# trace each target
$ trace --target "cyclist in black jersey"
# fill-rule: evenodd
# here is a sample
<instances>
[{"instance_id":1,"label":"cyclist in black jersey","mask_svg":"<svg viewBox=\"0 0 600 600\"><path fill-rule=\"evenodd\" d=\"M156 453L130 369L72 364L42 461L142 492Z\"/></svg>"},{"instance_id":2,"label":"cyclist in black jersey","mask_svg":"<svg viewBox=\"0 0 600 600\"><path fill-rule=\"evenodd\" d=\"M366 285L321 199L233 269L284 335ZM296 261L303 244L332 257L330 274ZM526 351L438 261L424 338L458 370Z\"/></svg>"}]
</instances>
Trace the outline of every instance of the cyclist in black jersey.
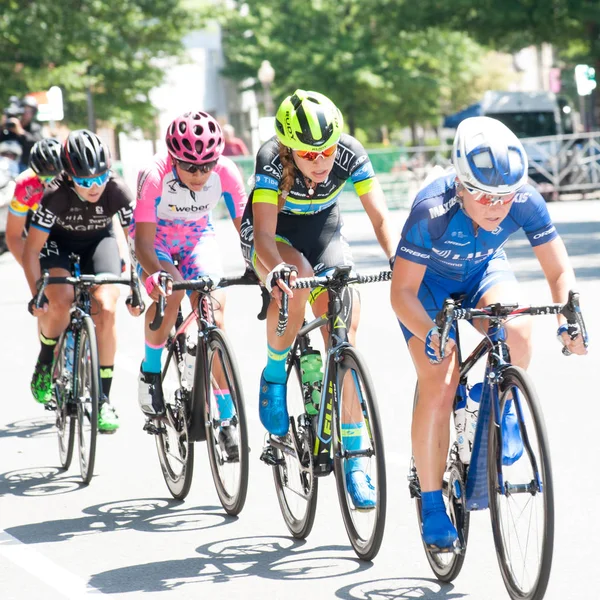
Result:
<instances>
[{"instance_id":1,"label":"cyclist in black jersey","mask_svg":"<svg viewBox=\"0 0 600 600\"><path fill-rule=\"evenodd\" d=\"M244 213L241 228L241 241L245 259L266 285L275 300L270 306L267 319L268 359L261 377L259 399L259 412L262 423L272 435L284 436L289 425L286 397L286 359L293 341L303 321L306 302L309 298L315 315L321 315L327 311L327 294L322 290L290 290L285 281L293 282L297 276L306 277L325 274L338 265L353 263L350 248L342 233L342 223L338 203L339 196L346 181L352 181L371 222L376 236L386 256L393 257L395 248L385 200L366 151L354 137L342 133L343 119L337 107L324 95L310 91L298 90L286 98L278 109L275 123L276 135L262 146L257 155L254 187ZM356 507L366 509L375 507L376 492L363 468L364 459L348 459L348 488ZM344 431L360 451L363 441L362 422L353 411L358 410L357 404L351 410ZM277 337L278 306L283 292L290 297L288 326L283 336ZM348 325L350 341L354 342L360 307L356 293Z\"/></svg>"},{"instance_id":2,"label":"cyclist in black jersey","mask_svg":"<svg viewBox=\"0 0 600 600\"><path fill-rule=\"evenodd\" d=\"M121 275L121 259L113 228L113 216L117 215L123 228L130 224L133 206L133 199L130 191L121 179L111 174L109 151L95 134L86 130L78 130L70 133L61 150L61 159L64 171L49 185L33 218L23 253L23 265L32 295L36 295L36 283L43 270L49 270L51 276L70 276L70 253L79 254L82 273ZM40 320L40 333L41 347L31 384L32 394L37 401L45 405L51 398L51 375L56 343L69 322L69 310L73 300L73 287L65 285L53 285L46 289L47 302L38 310L30 300L29 311ZM114 284L97 287L93 294L96 305L92 315L97 329L102 389L98 426L101 432L113 432L119 427L118 418L109 398L116 348L116 334L115 313L119 290ZM129 309L135 315L140 309Z\"/></svg>"}]
</instances>

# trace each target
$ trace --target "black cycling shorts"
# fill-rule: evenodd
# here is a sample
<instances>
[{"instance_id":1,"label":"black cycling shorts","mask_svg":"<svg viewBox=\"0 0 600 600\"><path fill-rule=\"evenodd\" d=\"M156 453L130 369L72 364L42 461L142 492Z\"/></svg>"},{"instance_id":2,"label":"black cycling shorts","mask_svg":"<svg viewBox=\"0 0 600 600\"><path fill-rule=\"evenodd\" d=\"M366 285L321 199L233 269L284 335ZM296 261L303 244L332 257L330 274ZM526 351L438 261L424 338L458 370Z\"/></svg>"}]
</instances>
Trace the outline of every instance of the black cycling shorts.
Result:
<instances>
[{"instance_id":1,"label":"black cycling shorts","mask_svg":"<svg viewBox=\"0 0 600 600\"><path fill-rule=\"evenodd\" d=\"M56 239L49 237L40 254L40 265L43 270L54 268L62 268L71 271L70 255L74 253L80 256L81 274L111 274L117 276L121 276L121 261L117 241L114 235L109 234L99 239L95 239L92 243L85 244L80 241L73 243L64 240L64 238Z\"/></svg>"},{"instance_id":2,"label":"black cycling shorts","mask_svg":"<svg viewBox=\"0 0 600 600\"><path fill-rule=\"evenodd\" d=\"M286 243L302 253L313 268L315 275L320 275L337 266L344 265L354 265L349 245L343 234L343 221L337 203L321 211L308 215L295 215L279 213L276 231L276 241ZM240 238L243 256L248 266L254 269L257 258L254 246L252 200L251 195L245 209L241 226Z\"/></svg>"}]
</instances>

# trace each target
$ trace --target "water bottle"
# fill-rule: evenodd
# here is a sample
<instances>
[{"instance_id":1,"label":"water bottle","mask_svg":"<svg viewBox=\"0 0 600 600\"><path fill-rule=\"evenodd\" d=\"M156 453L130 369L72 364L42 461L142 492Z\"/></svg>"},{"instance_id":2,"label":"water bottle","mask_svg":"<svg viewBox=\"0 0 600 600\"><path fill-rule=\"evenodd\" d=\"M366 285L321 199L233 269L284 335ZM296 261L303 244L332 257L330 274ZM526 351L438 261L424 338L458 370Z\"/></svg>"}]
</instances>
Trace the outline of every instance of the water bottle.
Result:
<instances>
[{"instance_id":1,"label":"water bottle","mask_svg":"<svg viewBox=\"0 0 600 600\"><path fill-rule=\"evenodd\" d=\"M472 450L477 424L479 406L482 394L483 383L479 382L472 386L469 391L466 407L466 414L465 431L470 455Z\"/></svg>"},{"instance_id":2,"label":"water bottle","mask_svg":"<svg viewBox=\"0 0 600 600\"><path fill-rule=\"evenodd\" d=\"M73 330L67 329L65 336L65 370L70 373L71 373L73 369L74 357L74 339Z\"/></svg>"},{"instance_id":3,"label":"water bottle","mask_svg":"<svg viewBox=\"0 0 600 600\"><path fill-rule=\"evenodd\" d=\"M306 412L310 415L317 415L321 396L323 374L322 369L322 361L320 351L308 348L300 357L300 365L304 400Z\"/></svg>"},{"instance_id":4,"label":"water bottle","mask_svg":"<svg viewBox=\"0 0 600 600\"><path fill-rule=\"evenodd\" d=\"M197 347L195 342L188 339L186 351L185 356L185 363L184 378L190 390L193 387Z\"/></svg>"},{"instance_id":5,"label":"water bottle","mask_svg":"<svg viewBox=\"0 0 600 600\"><path fill-rule=\"evenodd\" d=\"M462 390L457 392L457 397L455 402L454 415L454 420L456 432L456 439L458 448L459 458L464 464L468 464L470 457L470 453L469 446L466 439L465 429L466 419L466 396L463 385Z\"/></svg>"}]
</instances>

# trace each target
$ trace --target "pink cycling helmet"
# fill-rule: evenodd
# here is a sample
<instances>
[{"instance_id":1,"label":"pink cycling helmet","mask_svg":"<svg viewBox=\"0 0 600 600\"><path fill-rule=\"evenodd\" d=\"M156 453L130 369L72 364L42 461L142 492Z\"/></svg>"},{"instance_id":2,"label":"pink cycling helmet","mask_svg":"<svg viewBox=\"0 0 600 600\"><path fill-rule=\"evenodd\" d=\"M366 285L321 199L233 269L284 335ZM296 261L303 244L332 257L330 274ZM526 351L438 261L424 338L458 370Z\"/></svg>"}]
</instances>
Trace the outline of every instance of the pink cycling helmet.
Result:
<instances>
[{"instance_id":1,"label":"pink cycling helmet","mask_svg":"<svg viewBox=\"0 0 600 600\"><path fill-rule=\"evenodd\" d=\"M182 161L198 164L203 164L217 160L221 156L224 146L223 134L219 124L209 113L199 112L187 112L173 120L167 129L166 142L168 150L172 157Z\"/></svg>"}]
</instances>

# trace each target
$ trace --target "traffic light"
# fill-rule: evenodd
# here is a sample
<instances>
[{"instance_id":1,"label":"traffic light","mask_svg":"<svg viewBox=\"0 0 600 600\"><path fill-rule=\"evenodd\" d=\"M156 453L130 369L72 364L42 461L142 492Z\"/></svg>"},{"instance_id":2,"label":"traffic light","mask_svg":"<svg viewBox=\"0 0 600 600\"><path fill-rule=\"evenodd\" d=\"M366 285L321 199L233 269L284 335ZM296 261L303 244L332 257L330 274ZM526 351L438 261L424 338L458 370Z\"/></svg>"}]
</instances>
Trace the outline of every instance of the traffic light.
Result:
<instances>
[{"instance_id":1,"label":"traffic light","mask_svg":"<svg viewBox=\"0 0 600 600\"><path fill-rule=\"evenodd\" d=\"M588 95L596 88L596 77L594 68L584 64L580 64L575 66L575 80L578 94L581 96Z\"/></svg>"}]
</instances>

